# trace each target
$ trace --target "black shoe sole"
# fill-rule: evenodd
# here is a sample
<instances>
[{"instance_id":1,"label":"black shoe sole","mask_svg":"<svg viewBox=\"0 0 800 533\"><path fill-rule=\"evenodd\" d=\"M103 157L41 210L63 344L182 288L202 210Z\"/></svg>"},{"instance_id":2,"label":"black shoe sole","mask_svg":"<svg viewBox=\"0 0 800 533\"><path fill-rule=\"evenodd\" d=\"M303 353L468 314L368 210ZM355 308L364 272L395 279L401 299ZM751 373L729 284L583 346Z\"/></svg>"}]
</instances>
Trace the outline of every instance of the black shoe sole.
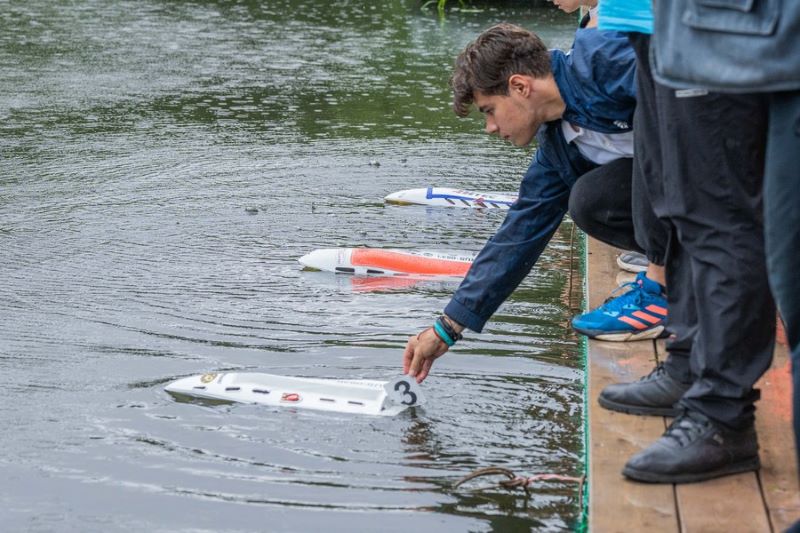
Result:
<instances>
[{"instance_id":1,"label":"black shoe sole","mask_svg":"<svg viewBox=\"0 0 800 533\"><path fill-rule=\"evenodd\" d=\"M602 395L598 397L598 403L604 408L608 410L630 414L644 416L662 416L677 417L683 410L675 407L661 407L641 406L619 403L606 399Z\"/></svg>"},{"instance_id":2,"label":"black shoe sole","mask_svg":"<svg viewBox=\"0 0 800 533\"><path fill-rule=\"evenodd\" d=\"M760 469L760 462L758 456L734 463L715 470L705 472L678 474L667 474L644 471L634 469L627 466L623 468L622 474L627 477L634 480L647 483L674 483L674 484L699 482L724 476L746 472L753 471Z\"/></svg>"}]
</instances>

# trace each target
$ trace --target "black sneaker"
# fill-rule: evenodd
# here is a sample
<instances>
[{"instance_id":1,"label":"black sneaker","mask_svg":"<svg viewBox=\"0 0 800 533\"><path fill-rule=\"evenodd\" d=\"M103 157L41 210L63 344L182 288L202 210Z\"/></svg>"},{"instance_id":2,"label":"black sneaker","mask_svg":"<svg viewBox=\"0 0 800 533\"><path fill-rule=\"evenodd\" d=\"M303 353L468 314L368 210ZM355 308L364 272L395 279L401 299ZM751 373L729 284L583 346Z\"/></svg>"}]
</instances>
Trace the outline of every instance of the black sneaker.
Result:
<instances>
[{"instance_id":1,"label":"black sneaker","mask_svg":"<svg viewBox=\"0 0 800 533\"><path fill-rule=\"evenodd\" d=\"M682 412L676 405L691 384L684 384L670 377L660 363L651 373L635 382L615 384L609 385L603 389L598 398L599 405L607 409L634 415L678 416Z\"/></svg>"},{"instance_id":2,"label":"black sneaker","mask_svg":"<svg viewBox=\"0 0 800 533\"><path fill-rule=\"evenodd\" d=\"M626 477L639 481L654 483L684 483L697 482L727 475L760 469L756 432L753 423L743 430L733 430L714 422L698 412L686 411L676 419L658 440L646 449L633 456L627 463L622 472Z\"/></svg>"}]
</instances>

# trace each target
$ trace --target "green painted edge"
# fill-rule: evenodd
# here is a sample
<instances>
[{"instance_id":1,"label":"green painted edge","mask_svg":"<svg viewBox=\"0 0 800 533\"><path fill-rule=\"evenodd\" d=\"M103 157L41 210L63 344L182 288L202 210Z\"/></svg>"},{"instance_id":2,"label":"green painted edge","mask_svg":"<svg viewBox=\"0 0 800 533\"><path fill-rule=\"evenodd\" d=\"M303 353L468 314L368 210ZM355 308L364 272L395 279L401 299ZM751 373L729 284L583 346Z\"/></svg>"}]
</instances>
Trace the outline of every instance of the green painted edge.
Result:
<instances>
[{"instance_id":1,"label":"green painted edge","mask_svg":"<svg viewBox=\"0 0 800 533\"><path fill-rule=\"evenodd\" d=\"M580 533L588 533L590 481L589 474L589 463L590 459L589 448L589 432L588 383L589 375L588 352L588 338L580 335L580 348L584 372L583 405L583 448L584 470L585 479L582 493L583 497L579 503L582 507L580 520L577 525L576 530ZM580 255L580 267L582 283L582 310L586 311L588 299L588 240L583 231L578 231Z\"/></svg>"},{"instance_id":2,"label":"green painted edge","mask_svg":"<svg viewBox=\"0 0 800 533\"><path fill-rule=\"evenodd\" d=\"M583 451L584 477L583 492L580 487L578 493L584 497L578 502L581 507L581 515L575 530L580 533L588 533L590 481L589 474L589 464L590 458L589 449L588 384L589 375L588 352L588 338L580 334L580 349L584 373L583 404ZM582 283L582 303L581 308L583 312L587 311L588 293L588 239L583 231L578 230L578 247L580 251L580 268ZM584 12L582 8L578 12L578 22L583 18Z\"/></svg>"}]
</instances>

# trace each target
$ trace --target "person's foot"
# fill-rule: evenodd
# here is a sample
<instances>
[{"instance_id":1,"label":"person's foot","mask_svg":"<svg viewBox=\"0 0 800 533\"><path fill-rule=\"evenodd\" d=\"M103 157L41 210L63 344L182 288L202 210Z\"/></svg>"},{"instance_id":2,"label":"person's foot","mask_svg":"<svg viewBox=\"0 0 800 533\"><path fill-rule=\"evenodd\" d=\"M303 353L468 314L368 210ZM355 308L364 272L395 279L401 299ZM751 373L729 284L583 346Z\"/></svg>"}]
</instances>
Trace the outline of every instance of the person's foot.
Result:
<instances>
[{"instance_id":1,"label":"person's foot","mask_svg":"<svg viewBox=\"0 0 800 533\"><path fill-rule=\"evenodd\" d=\"M633 456L624 467L622 472L626 477L639 481L653 483L682 483L697 482L727 475L760 469L757 437L753 423L741 430L733 430L711 420L698 412L687 410L673 422L660 438L649 447Z\"/></svg>"},{"instance_id":2,"label":"person's foot","mask_svg":"<svg viewBox=\"0 0 800 533\"><path fill-rule=\"evenodd\" d=\"M670 377L662 365L658 365L651 373L635 382L614 384L606 386L601 392L598 398L598 403L606 409L636 415L677 416L682 411L676 404L691 385L682 383Z\"/></svg>"},{"instance_id":3,"label":"person's foot","mask_svg":"<svg viewBox=\"0 0 800 533\"><path fill-rule=\"evenodd\" d=\"M634 251L627 251L629 252L624 252L618 255L616 261L619 267L623 270L635 273L643 272L647 270L649 262L645 255Z\"/></svg>"},{"instance_id":4,"label":"person's foot","mask_svg":"<svg viewBox=\"0 0 800 533\"><path fill-rule=\"evenodd\" d=\"M644 272L640 272L634 281L620 286L615 292L626 288L630 290L618 296L608 298L604 304L593 310L573 318L572 325L575 330L593 339L621 342L657 338L663 334L667 315L667 304L662 285L647 278Z\"/></svg>"}]
</instances>

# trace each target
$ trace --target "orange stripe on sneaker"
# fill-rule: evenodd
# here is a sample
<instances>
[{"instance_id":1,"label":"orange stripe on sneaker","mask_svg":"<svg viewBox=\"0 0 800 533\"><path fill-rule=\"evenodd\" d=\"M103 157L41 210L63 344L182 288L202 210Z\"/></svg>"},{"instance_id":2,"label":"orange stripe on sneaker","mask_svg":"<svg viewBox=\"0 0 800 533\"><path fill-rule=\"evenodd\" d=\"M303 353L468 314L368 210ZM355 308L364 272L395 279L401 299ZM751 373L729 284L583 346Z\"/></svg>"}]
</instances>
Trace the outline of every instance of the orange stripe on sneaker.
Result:
<instances>
[{"instance_id":1,"label":"orange stripe on sneaker","mask_svg":"<svg viewBox=\"0 0 800 533\"><path fill-rule=\"evenodd\" d=\"M638 330L647 328L647 325L629 317L622 316L617 319L633 327Z\"/></svg>"},{"instance_id":2,"label":"orange stripe on sneaker","mask_svg":"<svg viewBox=\"0 0 800 533\"><path fill-rule=\"evenodd\" d=\"M660 306L652 304L648 305L645 309L654 313L659 314L666 317L668 313L667 308Z\"/></svg>"},{"instance_id":3,"label":"orange stripe on sneaker","mask_svg":"<svg viewBox=\"0 0 800 533\"><path fill-rule=\"evenodd\" d=\"M648 314L641 311L634 311L632 315L649 323L654 324L659 322L664 319L661 317L656 317Z\"/></svg>"}]
</instances>

